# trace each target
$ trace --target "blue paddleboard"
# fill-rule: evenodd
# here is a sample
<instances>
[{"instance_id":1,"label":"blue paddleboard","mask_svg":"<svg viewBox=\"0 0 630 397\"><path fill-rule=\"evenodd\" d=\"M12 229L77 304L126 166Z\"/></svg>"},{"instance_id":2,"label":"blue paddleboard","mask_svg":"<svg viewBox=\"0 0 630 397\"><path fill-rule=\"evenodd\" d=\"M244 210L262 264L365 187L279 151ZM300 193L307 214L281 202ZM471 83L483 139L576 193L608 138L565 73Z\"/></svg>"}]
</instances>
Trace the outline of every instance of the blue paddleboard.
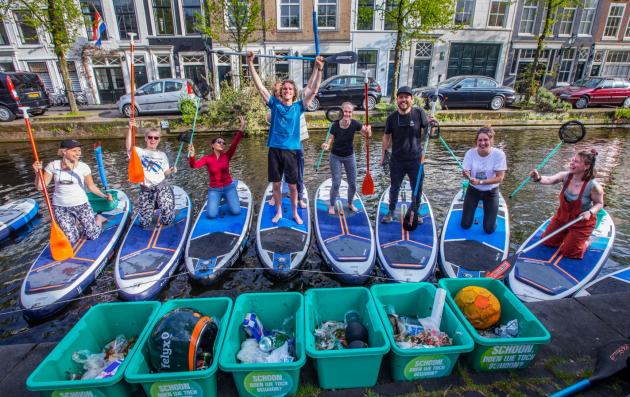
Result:
<instances>
[{"instance_id":1,"label":"blue paddleboard","mask_svg":"<svg viewBox=\"0 0 630 397\"><path fill-rule=\"evenodd\" d=\"M575 294L576 297L583 296L615 293L630 292L630 267L624 268L597 279L589 283L582 289Z\"/></svg>"},{"instance_id":2,"label":"blue paddleboard","mask_svg":"<svg viewBox=\"0 0 630 397\"><path fill-rule=\"evenodd\" d=\"M256 247L258 256L263 266L278 277L290 277L305 259L310 243L311 231L310 206L306 187L303 192L306 208L298 208L298 212L304 223L299 225L293 220L288 184L282 183L282 206L283 216L278 223L273 223L272 220L276 214L276 207L270 205L269 201L272 197L272 184L270 183L265 191L259 213L256 231Z\"/></svg>"},{"instance_id":3,"label":"blue paddleboard","mask_svg":"<svg viewBox=\"0 0 630 397\"><path fill-rule=\"evenodd\" d=\"M251 192L247 185L241 181L238 181L237 190L240 202L241 210L240 215L231 215L228 211L226 202L222 202L219 208L219 216L211 220L206 214L207 200L201 210L193 227L186 245L185 256L185 263L191 278L195 281L206 284L212 283L229 267L238 259L245 247L248 237L253 214L253 200Z\"/></svg>"},{"instance_id":4,"label":"blue paddleboard","mask_svg":"<svg viewBox=\"0 0 630 397\"><path fill-rule=\"evenodd\" d=\"M509 250L509 221L508 208L502 195L500 195L496 229L493 233L487 234L483 229L483 205L481 201L475 211L473 225L468 229L462 229L460 225L462 217L465 192L462 188L455 196L452 202L444 224L440 238L440 249L439 262L442 270L447 277L456 278L485 277L486 273L492 270L506 258Z\"/></svg>"},{"instance_id":5,"label":"blue paddleboard","mask_svg":"<svg viewBox=\"0 0 630 397\"><path fill-rule=\"evenodd\" d=\"M433 274L436 261L438 242L433 212L426 196L422 195L419 214L423 222L413 231L406 231L403 227L402 221L407 210L411 205L412 195L412 190L408 181L404 180L400 188L394 221L388 224L381 223L382 218L389 212L389 187L385 190L379 202L376 223L376 238L378 258L383 270L394 280L402 282L417 282L424 281Z\"/></svg>"},{"instance_id":6,"label":"blue paddleboard","mask_svg":"<svg viewBox=\"0 0 630 397\"><path fill-rule=\"evenodd\" d=\"M49 245L45 247L28 272L21 286L20 304L26 316L33 319L41 319L49 316L60 310L72 300L79 296L99 275L114 252L115 247L123 232L131 213L131 204L126 194L118 189L118 200L117 207L109 211L99 213L108 219L100 236L95 240L88 240L82 237L73 245L74 256L64 261L56 261L52 258Z\"/></svg>"},{"instance_id":7,"label":"blue paddleboard","mask_svg":"<svg viewBox=\"0 0 630 397\"><path fill-rule=\"evenodd\" d=\"M371 223L363 202L360 197L356 194L353 205L360 211L352 212L348 207L347 195L348 183L342 179L338 194L335 215L329 215L328 210L330 203L330 192L333 180L329 178L320 185L315 195L315 208L314 219L317 242L325 262L331 267L341 281L351 284L362 284L367 280L373 268L375 260L375 241Z\"/></svg>"},{"instance_id":8,"label":"blue paddleboard","mask_svg":"<svg viewBox=\"0 0 630 397\"><path fill-rule=\"evenodd\" d=\"M613 220L604 209L597 214L598 218L597 224L590 237L590 244L582 260L566 258L559 254L559 247L550 247L543 244L526 253L519 255L514 266L509 273L509 285L513 292L523 301L534 301L558 299L571 296L596 277L607 259L613 246L615 235L615 226ZM539 240L550 221L550 218L540 226L522 245L521 249Z\"/></svg>"},{"instance_id":9,"label":"blue paddleboard","mask_svg":"<svg viewBox=\"0 0 630 397\"><path fill-rule=\"evenodd\" d=\"M168 281L175 271L182 255L190 224L191 214L191 202L187 193L182 188L172 185L175 198L175 217L173 223L169 225L157 224L157 210L152 224L147 229L143 229L139 223L138 214L134 219L132 226L128 229L116 258L115 267L115 279L121 298L128 300L147 300L156 296Z\"/></svg>"},{"instance_id":10,"label":"blue paddleboard","mask_svg":"<svg viewBox=\"0 0 630 397\"><path fill-rule=\"evenodd\" d=\"M0 206L0 241L5 239L32 220L38 214L38 205L36 201L29 198L19 199Z\"/></svg>"}]
</instances>

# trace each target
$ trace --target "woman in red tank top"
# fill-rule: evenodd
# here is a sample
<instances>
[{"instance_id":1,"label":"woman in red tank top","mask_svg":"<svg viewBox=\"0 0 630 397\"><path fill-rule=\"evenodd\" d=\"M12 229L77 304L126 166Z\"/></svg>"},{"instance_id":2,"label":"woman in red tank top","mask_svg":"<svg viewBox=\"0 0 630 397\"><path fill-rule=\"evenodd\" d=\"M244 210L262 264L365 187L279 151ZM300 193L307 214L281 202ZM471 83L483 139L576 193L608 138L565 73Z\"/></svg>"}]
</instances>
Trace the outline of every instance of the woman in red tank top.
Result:
<instances>
[{"instance_id":1,"label":"woman in red tank top","mask_svg":"<svg viewBox=\"0 0 630 397\"><path fill-rule=\"evenodd\" d=\"M588 247L588 240L595 227L597 219L596 214L604 206L603 195L603 188L595 180L595 161L598 154L595 150L578 152L570 162L569 171L560 172L550 176L542 176L534 169L530 174L534 181L546 185L564 183L559 198L560 206L552 218L550 223L543 234L543 237L553 232L565 224L582 215L584 219L546 241L545 245L559 247L560 254L566 257L576 259L582 259ZM574 200L567 199L567 196L573 196Z\"/></svg>"}]
</instances>

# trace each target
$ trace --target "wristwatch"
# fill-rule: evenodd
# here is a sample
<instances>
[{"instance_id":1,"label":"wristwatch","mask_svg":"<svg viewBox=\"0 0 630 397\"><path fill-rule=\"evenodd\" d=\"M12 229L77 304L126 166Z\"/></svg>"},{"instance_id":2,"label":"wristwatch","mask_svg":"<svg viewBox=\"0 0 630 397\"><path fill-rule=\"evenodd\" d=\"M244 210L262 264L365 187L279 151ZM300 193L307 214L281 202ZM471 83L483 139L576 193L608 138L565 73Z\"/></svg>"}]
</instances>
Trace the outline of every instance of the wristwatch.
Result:
<instances>
[{"instance_id":1,"label":"wristwatch","mask_svg":"<svg viewBox=\"0 0 630 397\"><path fill-rule=\"evenodd\" d=\"M482 180L480 180L479 183L481 185L483 185L484 181Z\"/></svg>"}]
</instances>

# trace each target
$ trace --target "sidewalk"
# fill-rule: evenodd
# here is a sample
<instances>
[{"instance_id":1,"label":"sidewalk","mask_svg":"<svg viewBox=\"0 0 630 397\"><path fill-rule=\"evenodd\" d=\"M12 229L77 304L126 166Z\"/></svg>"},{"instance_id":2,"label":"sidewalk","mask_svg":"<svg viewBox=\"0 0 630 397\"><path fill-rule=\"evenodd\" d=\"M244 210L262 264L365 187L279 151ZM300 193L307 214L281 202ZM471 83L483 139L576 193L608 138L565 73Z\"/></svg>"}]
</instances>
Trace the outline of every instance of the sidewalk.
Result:
<instances>
[{"instance_id":1,"label":"sidewalk","mask_svg":"<svg viewBox=\"0 0 630 397\"><path fill-rule=\"evenodd\" d=\"M528 306L552 334L552 342L541 349L531 367L522 370L485 373L475 373L461 360L451 376L415 382L392 382L387 355L382 364L378 384L372 389L356 389L325 391L317 387L317 376L309 360L301 372L299 396L337 397L390 396L433 396L464 397L545 396L591 374L594 366L594 357L598 347L612 340L630 337L630 293L619 293L528 304ZM54 347L53 343L0 346L0 356L5 357L0 363L0 388L3 396L25 396L36 395L25 390L25 382L27 377ZM630 378L627 369L585 392L581 396L630 396ZM218 396L225 397L238 396L231 375L218 371ZM143 391L136 396L144 396Z\"/></svg>"}]
</instances>

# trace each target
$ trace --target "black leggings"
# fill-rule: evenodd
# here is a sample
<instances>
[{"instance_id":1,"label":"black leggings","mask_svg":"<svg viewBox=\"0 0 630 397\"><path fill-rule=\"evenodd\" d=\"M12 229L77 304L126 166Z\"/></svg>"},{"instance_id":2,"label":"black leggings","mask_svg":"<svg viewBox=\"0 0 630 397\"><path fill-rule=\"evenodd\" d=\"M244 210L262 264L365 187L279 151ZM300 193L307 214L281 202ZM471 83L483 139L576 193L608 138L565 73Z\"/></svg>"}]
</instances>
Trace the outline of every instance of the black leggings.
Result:
<instances>
[{"instance_id":1,"label":"black leggings","mask_svg":"<svg viewBox=\"0 0 630 397\"><path fill-rule=\"evenodd\" d=\"M469 229L472 225L474 218L475 211L480 200L483 202L483 210L484 214L483 223L483 228L486 233L490 234L494 232L496 228L496 219L498 214L499 204L499 188L497 187L489 191L481 191L470 185L466 190L463 207L461 226L464 229Z\"/></svg>"}]
</instances>

